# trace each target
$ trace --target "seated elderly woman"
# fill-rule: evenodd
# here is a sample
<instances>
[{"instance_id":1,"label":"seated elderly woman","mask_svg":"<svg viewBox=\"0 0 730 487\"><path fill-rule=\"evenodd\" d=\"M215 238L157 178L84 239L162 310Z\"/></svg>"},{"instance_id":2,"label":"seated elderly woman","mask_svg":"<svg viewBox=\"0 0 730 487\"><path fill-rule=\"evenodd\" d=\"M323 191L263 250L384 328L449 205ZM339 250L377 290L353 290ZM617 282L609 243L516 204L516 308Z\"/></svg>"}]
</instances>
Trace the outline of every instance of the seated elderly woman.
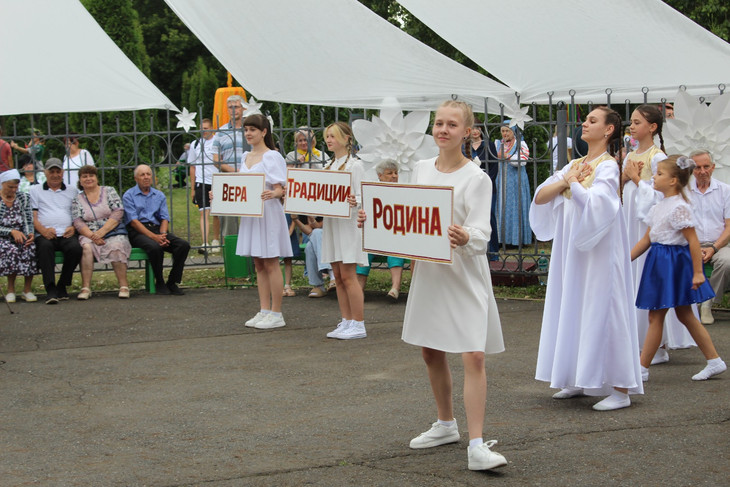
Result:
<instances>
[{"instance_id":1,"label":"seated elderly woman","mask_svg":"<svg viewBox=\"0 0 730 487\"><path fill-rule=\"evenodd\" d=\"M78 170L78 186L81 191L72 202L73 225L79 234L79 241L83 250L81 265L82 289L78 296L78 300L88 300L92 294L91 287L94 259L101 263L111 264L120 286L118 294L118 298L130 298L130 293L127 278L127 264L132 250L123 221L124 211L121 199L113 187L99 185L96 166L86 165Z\"/></svg>"},{"instance_id":2,"label":"seated elderly woman","mask_svg":"<svg viewBox=\"0 0 730 487\"><path fill-rule=\"evenodd\" d=\"M288 153L286 157L286 161L288 165L293 165L300 168L322 169L325 162L329 161L329 156L316 148L316 138L312 129L306 126L301 126L295 133L295 138L296 150Z\"/></svg>"},{"instance_id":3,"label":"seated elderly woman","mask_svg":"<svg viewBox=\"0 0 730 487\"><path fill-rule=\"evenodd\" d=\"M29 194L25 193L19 193L18 189L21 177L17 170L13 169L0 173L0 195L2 199L0 206L0 275L7 276L8 287L5 298L8 303L16 302L15 287L15 281L18 274L23 275L25 279L24 290L20 297L28 302L38 301L36 297L31 291L32 278L37 271L35 252L33 217Z\"/></svg>"},{"instance_id":4,"label":"seated elderly woman","mask_svg":"<svg viewBox=\"0 0 730 487\"><path fill-rule=\"evenodd\" d=\"M392 287L388 293L388 295L393 301L397 301L401 285L403 267L405 259L389 256L387 258L387 264L391 274ZM389 160L385 160L376 165L375 169L379 180L382 182L398 183L398 172L399 168L397 163ZM365 267L357 266L356 271L359 283L364 291L368 277L371 267ZM368 254L369 263L372 265L375 255L373 254Z\"/></svg>"}]
</instances>

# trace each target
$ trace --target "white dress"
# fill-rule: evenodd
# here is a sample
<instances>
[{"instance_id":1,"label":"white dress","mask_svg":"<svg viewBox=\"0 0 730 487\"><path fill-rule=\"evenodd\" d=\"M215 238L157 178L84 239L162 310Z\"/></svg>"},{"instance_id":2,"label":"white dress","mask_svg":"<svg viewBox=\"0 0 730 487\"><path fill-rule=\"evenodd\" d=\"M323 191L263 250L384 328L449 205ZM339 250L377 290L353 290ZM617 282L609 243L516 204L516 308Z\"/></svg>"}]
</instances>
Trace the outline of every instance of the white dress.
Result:
<instances>
[{"instance_id":1,"label":"white dress","mask_svg":"<svg viewBox=\"0 0 730 487\"><path fill-rule=\"evenodd\" d=\"M589 395L608 395L613 387L626 388L633 393L643 393L639 359L633 285L630 264L630 249L618 194L619 168L615 160L605 154L592 162L598 164L593 173L596 177L587 189L575 181L571 186L571 198L560 194L546 204L538 205L533 201L530 208L530 222L537 239L543 241L553 240L546 296L537 362L536 379L549 382L552 388L580 387ZM570 168L569 164L549 178L534 191L536 195L547 185L560 180Z\"/></svg>"},{"instance_id":2,"label":"white dress","mask_svg":"<svg viewBox=\"0 0 730 487\"><path fill-rule=\"evenodd\" d=\"M355 263L361 266L369 266L368 256L362 249L362 234L361 229L357 227L357 209L352 207L349 218L337 218L327 217L323 218L322 242L322 252L321 263L341 262L347 264ZM336 171L340 170L351 173L351 194L355 195L359 207L361 203L361 183L363 178L364 170L362 163L358 158L344 156L334 160L329 167L329 170Z\"/></svg>"},{"instance_id":3,"label":"white dress","mask_svg":"<svg viewBox=\"0 0 730 487\"><path fill-rule=\"evenodd\" d=\"M291 257L292 251L287 224L281 199L272 199L264 201L263 217L241 217L236 251L237 255L266 258ZM248 152L243 153L242 158L243 162L238 169L240 173L265 173L265 186L267 190L272 190L275 184L286 185L286 163L279 152L271 150L263 154L262 160L249 169L245 163ZM260 197L260 195L252 195L252 197Z\"/></svg>"},{"instance_id":4,"label":"white dress","mask_svg":"<svg viewBox=\"0 0 730 487\"><path fill-rule=\"evenodd\" d=\"M645 234L648 227L644 221L650 209L663 198L661 193L653 189L651 177L656 171L658 163L668 157L655 146L653 146L642 153L630 152L624 160L624 166L630 159L643 162L644 166L641 172L641 179L638 186L632 181L628 181L623 187L623 212L627 227L630 247L634 246ZM685 348L696 345L690 334L677 318L674 309L670 309L665 318L665 326L661 344L673 349L680 348ZM648 331L648 311L634 307L637 320L637 327L640 349ZM646 252L632 262L632 273L635 293L637 292L647 254ZM693 305L693 311L698 317L696 305Z\"/></svg>"},{"instance_id":5,"label":"white dress","mask_svg":"<svg viewBox=\"0 0 730 487\"><path fill-rule=\"evenodd\" d=\"M429 185L454 186L453 223L462 226L469 234L469 242L465 245L454 250L452 264L418 261L413 272L405 313L402 338L406 343L452 353L459 353L477 351L488 353L504 352L504 346L500 321L494 296L486 253L491 232L490 223L492 188L491 179L475 164L468 164L453 173L443 173L435 169L435 158L419 162L413 171L411 183Z\"/></svg>"}]
</instances>

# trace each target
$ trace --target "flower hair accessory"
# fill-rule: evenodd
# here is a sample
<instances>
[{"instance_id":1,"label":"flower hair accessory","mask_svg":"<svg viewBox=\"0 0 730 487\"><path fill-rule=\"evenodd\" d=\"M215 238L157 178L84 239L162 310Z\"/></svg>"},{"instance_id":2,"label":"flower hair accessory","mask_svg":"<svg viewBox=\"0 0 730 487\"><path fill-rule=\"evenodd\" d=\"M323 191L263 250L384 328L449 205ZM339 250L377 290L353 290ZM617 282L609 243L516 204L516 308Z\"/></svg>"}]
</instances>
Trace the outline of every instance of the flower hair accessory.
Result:
<instances>
[{"instance_id":1,"label":"flower hair accessory","mask_svg":"<svg viewBox=\"0 0 730 487\"><path fill-rule=\"evenodd\" d=\"M694 168L695 166L695 162L690 158L685 156L681 156L677 159L676 163L678 167L684 170L690 168Z\"/></svg>"}]
</instances>

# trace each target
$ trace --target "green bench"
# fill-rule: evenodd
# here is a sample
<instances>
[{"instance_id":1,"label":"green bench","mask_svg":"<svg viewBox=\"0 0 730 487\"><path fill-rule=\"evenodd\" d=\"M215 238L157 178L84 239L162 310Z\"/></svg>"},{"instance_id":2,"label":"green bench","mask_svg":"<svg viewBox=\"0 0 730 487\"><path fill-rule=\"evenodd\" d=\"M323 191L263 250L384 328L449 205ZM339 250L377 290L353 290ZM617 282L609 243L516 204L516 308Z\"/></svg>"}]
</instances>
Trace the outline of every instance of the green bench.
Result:
<instances>
[{"instance_id":1,"label":"green bench","mask_svg":"<svg viewBox=\"0 0 730 487\"><path fill-rule=\"evenodd\" d=\"M152 269L146 253L142 248L132 248L129 260L132 261L145 261L145 289L151 294L155 294L156 292L154 273ZM55 264L63 264L63 254L59 251L55 251Z\"/></svg>"}]
</instances>

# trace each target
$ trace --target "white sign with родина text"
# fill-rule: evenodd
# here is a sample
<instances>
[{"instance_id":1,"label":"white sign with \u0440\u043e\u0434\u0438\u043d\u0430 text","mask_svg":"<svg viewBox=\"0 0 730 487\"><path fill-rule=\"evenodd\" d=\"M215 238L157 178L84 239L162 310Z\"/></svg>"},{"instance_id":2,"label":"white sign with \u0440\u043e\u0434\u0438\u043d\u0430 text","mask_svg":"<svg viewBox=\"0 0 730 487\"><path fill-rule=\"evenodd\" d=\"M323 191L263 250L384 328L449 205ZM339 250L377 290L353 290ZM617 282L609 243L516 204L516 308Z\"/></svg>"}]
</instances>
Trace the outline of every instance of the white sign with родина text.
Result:
<instances>
[{"instance_id":1,"label":"white sign with \u0440\u043e\u0434\u0438\u043d\u0430 text","mask_svg":"<svg viewBox=\"0 0 730 487\"><path fill-rule=\"evenodd\" d=\"M240 216L263 217L263 201L261 196L265 187L265 175L261 173L217 173L212 175L211 195L211 214L222 216Z\"/></svg>"},{"instance_id":2,"label":"white sign with \u0440\u043e\u0434\u0438\u043d\u0430 text","mask_svg":"<svg viewBox=\"0 0 730 487\"><path fill-rule=\"evenodd\" d=\"M290 168L287 172L285 207L285 213L346 218L351 216L351 208L347 200L351 193L352 176L350 172L309 169L298 169Z\"/></svg>"},{"instance_id":3,"label":"white sign with \u0440\u043e\u0434\u0438\u043d\u0430 text","mask_svg":"<svg viewBox=\"0 0 730 487\"><path fill-rule=\"evenodd\" d=\"M447 231L453 220L453 187L416 185L390 183L362 182L362 199L367 218L363 226L363 250L367 252L442 263L452 263L452 251L449 241Z\"/></svg>"}]
</instances>

